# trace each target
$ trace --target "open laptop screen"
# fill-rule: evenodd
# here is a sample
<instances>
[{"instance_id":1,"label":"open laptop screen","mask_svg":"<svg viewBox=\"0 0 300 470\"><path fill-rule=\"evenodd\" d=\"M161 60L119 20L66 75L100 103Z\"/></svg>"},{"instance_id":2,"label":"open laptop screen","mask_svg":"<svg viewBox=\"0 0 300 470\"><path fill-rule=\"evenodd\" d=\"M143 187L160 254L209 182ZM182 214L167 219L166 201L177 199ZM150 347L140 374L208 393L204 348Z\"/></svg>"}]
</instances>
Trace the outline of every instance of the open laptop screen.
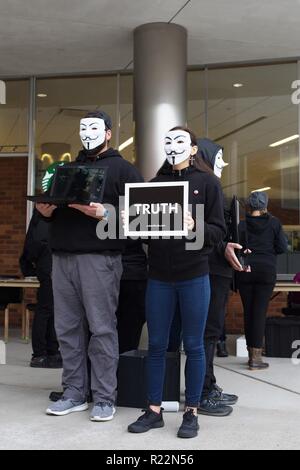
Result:
<instances>
[{"instance_id":1,"label":"open laptop screen","mask_svg":"<svg viewBox=\"0 0 300 470\"><path fill-rule=\"evenodd\" d=\"M97 202L101 201L103 193L104 181L106 173L106 169L97 167L97 168L80 165L65 165L58 168L50 192L50 196L59 199L73 200L85 202Z\"/></svg>"}]
</instances>

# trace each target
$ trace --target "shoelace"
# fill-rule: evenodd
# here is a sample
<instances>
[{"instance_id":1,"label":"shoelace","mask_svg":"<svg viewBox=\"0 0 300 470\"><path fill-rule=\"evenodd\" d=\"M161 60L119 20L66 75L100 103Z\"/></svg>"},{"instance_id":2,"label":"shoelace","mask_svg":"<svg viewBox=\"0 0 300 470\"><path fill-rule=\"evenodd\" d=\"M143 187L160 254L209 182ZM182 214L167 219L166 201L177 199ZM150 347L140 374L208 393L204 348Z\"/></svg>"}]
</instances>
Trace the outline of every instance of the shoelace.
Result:
<instances>
[{"instance_id":1,"label":"shoelace","mask_svg":"<svg viewBox=\"0 0 300 470\"><path fill-rule=\"evenodd\" d=\"M194 414L193 410L187 410L184 414L184 420L191 422L196 416Z\"/></svg>"},{"instance_id":2,"label":"shoelace","mask_svg":"<svg viewBox=\"0 0 300 470\"><path fill-rule=\"evenodd\" d=\"M148 418L152 415L153 415L154 412L150 409L144 409L140 410L144 413L140 418L139 416L138 421L140 421L146 418Z\"/></svg>"},{"instance_id":3,"label":"shoelace","mask_svg":"<svg viewBox=\"0 0 300 470\"><path fill-rule=\"evenodd\" d=\"M217 385L215 385L215 390L221 394L222 396L223 394L223 389L221 388Z\"/></svg>"},{"instance_id":4,"label":"shoelace","mask_svg":"<svg viewBox=\"0 0 300 470\"><path fill-rule=\"evenodd\" d=\"M210 398L208 399L207 400L207 404L212 408L216 408L218 406L217 402Z\"/></svg>"},{"instance_id":5,"label":"shoelace","mask_svg":"<svg viewBox=\"0 0 300 470\"><path fill-rule=\"evenodd\" d=\"M102 409L106 406L110 407L111 409L113 406L111 403L107 402L100 402L96 404L96 406L102 408Z\"/></svg>"}]
</instances>

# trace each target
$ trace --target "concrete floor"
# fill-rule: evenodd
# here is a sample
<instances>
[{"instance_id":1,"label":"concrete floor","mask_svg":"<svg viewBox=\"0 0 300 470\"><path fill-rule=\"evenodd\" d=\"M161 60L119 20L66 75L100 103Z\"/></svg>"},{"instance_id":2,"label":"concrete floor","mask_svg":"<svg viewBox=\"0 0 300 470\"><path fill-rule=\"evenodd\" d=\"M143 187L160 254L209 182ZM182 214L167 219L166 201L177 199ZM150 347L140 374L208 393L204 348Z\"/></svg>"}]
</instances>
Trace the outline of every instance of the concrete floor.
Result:
<instances>
[{"instance_id":1,"label":"concrete floor","mask_svg":"<svg viewBox=\"0 0 300 470\"><path fill-rule=\"evenodd\" d=\"M142 435L132 435L127 432L127 425L139 416L140 410L125 408L118 408L114 421L106 423L93 423L89 421L87 412L79 413L63 417L49 417L44 414L48 403L48 395L51 390L59 390L61 371L53 370L35 370L27 367L32 349L16 338L9 342L7 349L7 365L0 366L0 449L77 449L131 450L136 449L166 450L223 449L300 449L300 366L293 365L290 360L270 359L271 368L265 372L248 372L244 364L245 360L238 359L232 356L227 359L217 359L216 371L219 383L226 391L239 394L240 400L232 415L226 418L199 417L201 430L197 438L189 440L181 440L176 437L177 429L181 422L181 413L165 413L165 428L154 430Z\"/></svg>"}]
</instances>

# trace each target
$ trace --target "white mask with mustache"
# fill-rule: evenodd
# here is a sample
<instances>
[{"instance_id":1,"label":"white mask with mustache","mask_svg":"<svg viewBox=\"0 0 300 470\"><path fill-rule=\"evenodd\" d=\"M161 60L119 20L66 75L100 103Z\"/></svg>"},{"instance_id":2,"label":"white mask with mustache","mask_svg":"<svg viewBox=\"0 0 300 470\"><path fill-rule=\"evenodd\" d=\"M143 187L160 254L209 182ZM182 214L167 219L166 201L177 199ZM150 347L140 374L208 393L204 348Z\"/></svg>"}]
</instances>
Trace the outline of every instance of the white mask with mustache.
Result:
<instances>
[{"instance_id":1,"label":"white mask with mustache","mask_svg":"<svg viewBox=\"0 0 300 470\"><path fill-rule=\"evenodd\" d=\"M217 177L220 178L222 177L222 172L225 167L229 165L229 164L224 162L223 157L223 150L219 150L219 151L217 154L215 159L214 172Z\"/></svg>"},{"instance_id":2,"label":"white mask with mustache","mask_svg":"<svg viewBox=\"0 0 300 470\"><path fill-rule=\"evenodd\" d=\"M164 147L166 155L168 162L172 165L177 165L181 163L190 158L191 152L192 143L191 141L191 137L189 133L183 130L176 130L174 131L169 131L165 138L165 143Z\"/></svg>"},{"instance_id":3,"label":"white mask with mustache","mask_svg":"<svg viewBox=\"0 0 300 470\"><path fill-rule=\"evenodd\" d=\"M98 147L104 143L106 134L105 125L104 119L97 118L91 117L93 118L85 118L81 119L80 124L80 131L79 133L81 141L83 145L86 150L92 150Z\"/></svg>"}]
</instances>

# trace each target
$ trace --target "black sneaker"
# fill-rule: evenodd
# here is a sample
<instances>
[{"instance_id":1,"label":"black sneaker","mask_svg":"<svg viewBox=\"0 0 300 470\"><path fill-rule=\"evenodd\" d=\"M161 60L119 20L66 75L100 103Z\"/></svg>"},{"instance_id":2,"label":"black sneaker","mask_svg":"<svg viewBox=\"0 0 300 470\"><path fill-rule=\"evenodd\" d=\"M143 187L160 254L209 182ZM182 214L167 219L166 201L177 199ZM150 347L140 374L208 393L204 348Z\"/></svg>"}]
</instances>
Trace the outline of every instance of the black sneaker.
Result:
<instances>
[{"instance_id":1,"label":"black sneaker","mask_svg":"<svg viewBox=\"0 0 300 470\"><path fill-rule=\"evenodd\" d=\"M193 410L189 410L184 413L183 417L183 421L178 431L177 436L177 437L182 438L193 438L197 436L200 428L198 422L198 417L194 415L194 414Z\"/></svg>"},{"instance_id":2,"label":"black sneaker","mask_svg":"<svg viewBox=\"0 0 300 470\"><path fill-rule=\"evenodd\" d=\"M46 356L40 356L36 357L32 357L30 364L30 367L35 368L48 368L48 357Z\"/></svg>"},{"instance_id":3,"label":"black sneaker","mask_svg":"<svg viewBox=\"0 0 300 470\"><path fill-rule=\"evenodd\" d=\"M62 399L63 395L63 392L58 392L55 391L51 392L49 396L49 400L52 402L56 402Z\"/></svg>"},{"instance_id":4,"label":"black sneaker","mask_svg":"<svg viewBox=\"0 0 300 470\"><path fill-rule=\"evenodd\" d=\"M201 401L199 406L197 410L199 414L207 416L218 417L226 417L230 415L233 411L233 408L229 406L224 405L219 402L213 400L213 399L209 398Z\"/></svg>"},{"instance_id":5,"label":"black sneaker","mask_svg":"<svg viewBox=\"0 0 300 470\"><path fill-rule=\"evenodd\" d=\"M141 410L145 412L144 413L143 415L139 417L137 421L128 426L128 431L131 433L143 433L148 431L151 429L160 428L164 427L164 423L162 409L159 414L153 411L150 408L146 410Z\"/></svg>"},{"instance_id":6,"label":"black sneaker","mask_svg":"<svg viewBox=\"0 0 300 470\"><path fill-rule=\"evenodd\" d=\"M59 353L55 355L48 355L48 368L56 369L60 369L63 368L63 364L61 355Z\"/></svg>"},{"instance_id":7,"label":"black sneaker","mask_svg":"<svg viewBox=\"0 0 300 470\"><path fill-rule=\"evenodd\" d=\"M227 394L223 393L222 389L216 385L215 384L213 391L209 394L209 398L224 405L231 406L235 405L238 401L238 399L239 399L237 395Z\"/></svg>"}]
</instances>

